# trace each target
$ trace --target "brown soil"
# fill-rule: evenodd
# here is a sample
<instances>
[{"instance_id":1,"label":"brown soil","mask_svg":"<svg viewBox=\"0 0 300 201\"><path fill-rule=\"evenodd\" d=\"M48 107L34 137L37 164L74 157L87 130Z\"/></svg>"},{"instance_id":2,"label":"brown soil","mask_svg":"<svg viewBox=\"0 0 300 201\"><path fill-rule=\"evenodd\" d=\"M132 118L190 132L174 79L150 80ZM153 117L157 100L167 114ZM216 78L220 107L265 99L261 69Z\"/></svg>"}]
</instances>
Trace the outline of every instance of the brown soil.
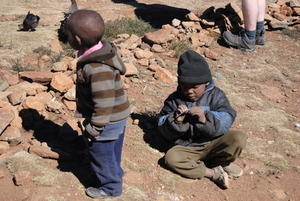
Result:
<instances>
[{"instance_id":1,"label":"brown soil","mask_svg":"<svg viewBox=\"0 0 300 201\"><path fill-rule=\"evenodd\" d=\"M291 138L281 136L282 131L280 126L273 125L271 121L282 117L269 115L264 118L260 116L265 114L269 107L284 112L275 114L284 114L288 120L281 126L292 131L298 135L292 140L296 147L300 145L299 134L299 128L295 128L295 123L300 123L299 66L299 43L278 31L267 31L267 45L256 48L255 52L246 54L236 49L229 48L220 41L216 41L211 48L219 54L220 58L215 61L207 59L215 76L222 76L216 80L217 86L225 90L238 113L238 117L232 128L241 130L249 135L249 147L236 163L244 168L244 175L237 179L230 179L230 189L223 190L207 179L195 180L183 178L165 168L162 161L164 154L168 147L168 143L161 137L156 127L155 116L168 94L175 90L176 86L168 85L154 79L151 71L147 69L141 69L140 76L136 81L130 77L130 87L127 91L130 101L133 106L134 112L129 120L124 147L122 165L125 171L124 182L124 192L122 196L107 200L153 200L157 201L206 200L298 200L300 196L299 190L300 164L298 151L291 152L296 154L288 154L278 141ZM62 13L68 10L69 2L60 0L40 1L31 0L26 2L0 0L2 7L0 46L1 59L9 57L21 60L36 66L37 61L33 61L31 52L34 48L47 44L56 37L59 22L63 17ZM0 164L0 200L30 200L34 201L47 200L92 200L84 194L84 188L89 186L88 174L89 168L83 155L79 155L75 160L66 162L49 159L40 159L39 163L61 175L55 185L40 185L36 182L31 181L21 186L15 186L9 167L9 162ZM211 6L220 7L227 5L227 1L164 1L158 0L144 1L115 1L77 0L79 8L95 9L100 12L105 20L113 20L119 17L133 17L139 15L157 26L165 20L176 18L182 18L181 14L188 10L199 13ZM59 128L73 112L69 112L63 115L51 115L45 125L45 129L38 131L21 131L25 139L29 139L33 136L42 142L56 142L56 135ZM40 26L35 32L23 33L17 31L17 26L22 20L12 20L19 15L25 15L29 10L47 20L49 25L44 27ZM284 167L273 164L271 152L281 154L288 165ZM85 150L81 139L72 144L63 145L70 150L78 152ZM171 72L175 75L177 59L160 55L169 66ZM1 66L1 77L12 71ZM15 151L23 150L22 145L14 147ZM136 119L140 120L138 125L132 123ZM252 149L257 149L258 155L253 154ZM247 100L249 104L243 104L240 100ZM278 72L275 79L269 77ZM258 111L252 115L246 115L252 111ZM270 158L261 158L260 154ZM288 147L290 141L283 145ZM253 99L253 103L246 98ZM3 31L5 23L7 28Z\"/></svg>"}]
</instances>

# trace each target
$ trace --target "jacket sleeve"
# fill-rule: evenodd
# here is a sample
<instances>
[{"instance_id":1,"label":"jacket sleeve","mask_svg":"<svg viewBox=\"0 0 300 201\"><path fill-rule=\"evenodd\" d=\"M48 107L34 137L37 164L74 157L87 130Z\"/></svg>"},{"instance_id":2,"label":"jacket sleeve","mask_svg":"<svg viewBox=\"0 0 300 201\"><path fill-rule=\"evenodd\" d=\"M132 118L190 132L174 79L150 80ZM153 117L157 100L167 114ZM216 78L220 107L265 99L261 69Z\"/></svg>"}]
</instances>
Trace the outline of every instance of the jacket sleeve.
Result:
<instances>
[{"instance_id":1,"label":"jacket sleeve","mask_svg":"<svg viewBox=\"0 0 300 201\"><path fill-rule=\"evenodd\" d=\"M158 125L159 129L166 139L171 140L177 139L183 135L188 131L190 123L186 122L177 122L174 117L174 113L177 108L177 105L179 105L174 97L174 94L171 94L166 100L164 104L164 106L161 111L158 120Z\"/></svg>"},{"instance_id":2,"label":"jacket sleeve","mask_svg":"<svg viewBox=\"0 0 300 201\"><path fill-rule=\"evenodd\" d=\"M203 108L205 112L206 119L206 123L204 124L200 123L196 123L195 125L195 129L197 129L197 135L200 135L199 137L203 136L208 137L212 137L214 138L222 135L226 133L230 128L235 119L236 115L236 111L232 108L229 101L226 96L224 92L220 90L219 94L218 92L218 97L215 97L213 103L214 104L209 107L210 109L203 107Z\"/></svg>"},{"instance_id":3,"label":"jacket sleeve","mask_svg":"<svg viewBox=\"0 0 300 201\"><path fill-rule=\"evenodd\" d=\"M185 134L184 133L188 131L189 127L189 123L176 122L174 118L174 112L172 112L168 114L163 116L160 116L159 119L158 125L159 129L166 139L171 140L177 139L178 138Z\"/></svg>"}]
</instances>

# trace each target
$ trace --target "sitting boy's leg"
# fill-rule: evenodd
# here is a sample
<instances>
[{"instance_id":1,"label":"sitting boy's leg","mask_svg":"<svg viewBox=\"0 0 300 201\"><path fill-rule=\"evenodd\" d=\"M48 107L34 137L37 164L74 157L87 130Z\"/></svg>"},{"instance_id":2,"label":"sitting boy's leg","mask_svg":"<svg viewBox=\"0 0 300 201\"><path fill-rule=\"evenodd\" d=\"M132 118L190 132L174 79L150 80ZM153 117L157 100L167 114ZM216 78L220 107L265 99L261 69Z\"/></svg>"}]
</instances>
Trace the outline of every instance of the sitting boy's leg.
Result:
<instances>
[{"instance_id":1,"label":"sitting boy's leg","mask_svg":"<svg viewBox=\"0 0 300 201\"><path fill-rule=\"evenodd\" d=\"M214 167L221 165L225 171L230 175L228 176L233 176L237 177L242 175L243 173L242 169L238 166L234 164L230 164L234 161L239 157L242 151L245 147L247 142L247 135L244 133L239 131L235 131L231 130L232 131L229 131L224 135L216 139L209 144L205 145L206 149L209 150L207 157L205 160L207 160L211 161L211 166Z\"/></svg>"},{"instance_id":2,"label":"sitting boy's leg","mask_svg":"<svg viewBox=\"0 0 300 201\"><path fill-rule=\"evenodd\" d=\"M123 171L121 167L120 168L122 147L124 138L124 133L119 136L118 140L106 141L98 141L90 142L89 147L89 153L90 157L91 165L96 174L97 179L98 179L101 186L96 188L90 187L86 190L87 194L92 197L96 198L100 198L112 196L118 196L122 194L122 181Z\"/></svg>"},{"instance_id":3,"label":"sitting boy's leg","mask_svg":"<svg viewBox=\"0 0 300 201\"><path fill-rule=\"evenodd\" d=\"M165 162L168 167L183 176L188 178L195 179L200 179L204 177L211 179L214 182L224 188L228 188L229 186L228 176L221 166L212 169L208 169L205 165L201 160L205 155L204 146L198 147L185 146L177 145L172 148L166 153L165 158Z\"/></svg>"},{"instance_id":4,"label":"sitting boy's leg","mask_svg":"<svg viewBox=\"0 0 300 201\"><path fill-rule=\"evenodd\" d=\"M199 179L204 177L206 170L205 164L201 161L203 147L197 147L185 146L177 145L168 150L165 156L165 162L168 167L172 170L176 172L185 177L193 179Z\"/></svg>"}]
</instances>

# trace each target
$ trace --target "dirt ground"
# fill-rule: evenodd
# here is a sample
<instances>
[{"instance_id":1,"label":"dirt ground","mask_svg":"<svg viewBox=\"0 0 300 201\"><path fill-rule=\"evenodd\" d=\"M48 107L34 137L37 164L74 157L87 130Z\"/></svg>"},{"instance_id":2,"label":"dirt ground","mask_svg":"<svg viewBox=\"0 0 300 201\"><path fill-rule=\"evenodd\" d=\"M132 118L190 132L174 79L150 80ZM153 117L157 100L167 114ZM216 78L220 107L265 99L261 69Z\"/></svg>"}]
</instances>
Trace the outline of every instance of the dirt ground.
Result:
<instances>
[{"instance_id":1,"label":"dirt ground","mask_svg":"<svg viewBox=\"0 0 300 201\"><path fill-rule=\"evenodd\" d=\"M155 80L152 72L145 68L140 70L138 81L130 77L130 87L127 91L134 112L129 120L124 145L122 165L125 171L124 182L124 191L122 196L108 200L133 201L230 200L283 200L296 201L300 198L298 177L300 179L300 163L299 159L300 131L295 125L300 123L300 71L299 62L300 50L299 41L286 36L279 30L267 30L267 44L256 49L253 53L244 53L239 50L227 47L222 41L215 41L211 48L220 55L218 60L208 60L217 86L223 89L227 94L233 106L238 112L238 116L232 128L246 132L249 137L247 147L236 163L243 167L244 175L237 179L230 179L230 189L223 190L207 179L197 180L186 179L166 169L162 161L165 152L168 148L168 143L159 134L155 121L155 115L163 104L164 99L177 87ZM84 190L90 183L88 176L90 170L84 156L80 155L74 160L68 162L37 158L21 151L24 147L18 146L15 151L20 151L20 158L16 157L9 162L0 164L0 200L15 201L27 200L34 201L78 201L93 200L85 195ZM30 56L34 48L49 44L56 37L56 33L63 16L62 12L66 12L70 4L69 0L32 0L24 1L14 0L8 1L0 0L1 5L0 12L1 16L0 29L0 73L1 77L13 72L6 67L7 62L12 63L19 59L33 65L37 63ZM78 7L97 10L105 20L112 20L122 17L134 17L139 16L153 23L158 22L163 23L173 18L181 18L180 14L188 10L196 13L200 13L211 6L222 7L230 2L225 1L191 0L164 1L160 0L139 1L121 0L110 1L106 0L77 0ZM30 182L23 186L14 185L10 162L14 160L22 160L27 157L33 157L30 170L38 172L44 170L41 174L49 176L44 183L37 180ZM43 141L47 141L57 134L59 128L72 113L62 115L52 115L42 131L29 131L23 130L22 135L29 140L32 136ZM46 20L47 26L39 26L35 32L18 32L18 25L23 21L15 16L24 15L29 11ZM177 59L161 56L175 76ZM76 153L84 150L83 142L79 139L76 143L67 146ZM133 124L135 119L139 120L139 125ZM239 5L241 1L233 1Z\"/></svg>"}]
</instances>

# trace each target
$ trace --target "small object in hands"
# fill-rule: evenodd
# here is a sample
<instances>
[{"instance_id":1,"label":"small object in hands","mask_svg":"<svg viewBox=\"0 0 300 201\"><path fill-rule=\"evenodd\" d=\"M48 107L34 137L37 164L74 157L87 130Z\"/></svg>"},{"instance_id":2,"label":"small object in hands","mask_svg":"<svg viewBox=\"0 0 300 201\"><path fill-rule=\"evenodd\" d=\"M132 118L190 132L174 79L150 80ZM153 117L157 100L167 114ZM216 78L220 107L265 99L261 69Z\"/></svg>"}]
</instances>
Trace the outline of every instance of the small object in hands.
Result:
<instances>
[{"instance_id":1,"label":"small object in hands","mask_svg":"<svg viewBox=\"0 0 300 201\"><path fill-rule=\"evenodd\" d=\"M182 116L188 113L189 111L190 110L186 110L186 111L180 114L175 117L175 120L181 116Z\"/></svg>"},{"instance_id":2,"label":"small object in hands","mask_svg":"<svg viewBox=\"0 0 300 201\"><path fill-rule=\"evenodd\" d=\"M29 11L22 24L18 25L20 30L23 31L35 31L35 29L38 25L40 18L38 15L33 15L35 14L30 13L30 11Z\"/></svg>"}]
</instances>

